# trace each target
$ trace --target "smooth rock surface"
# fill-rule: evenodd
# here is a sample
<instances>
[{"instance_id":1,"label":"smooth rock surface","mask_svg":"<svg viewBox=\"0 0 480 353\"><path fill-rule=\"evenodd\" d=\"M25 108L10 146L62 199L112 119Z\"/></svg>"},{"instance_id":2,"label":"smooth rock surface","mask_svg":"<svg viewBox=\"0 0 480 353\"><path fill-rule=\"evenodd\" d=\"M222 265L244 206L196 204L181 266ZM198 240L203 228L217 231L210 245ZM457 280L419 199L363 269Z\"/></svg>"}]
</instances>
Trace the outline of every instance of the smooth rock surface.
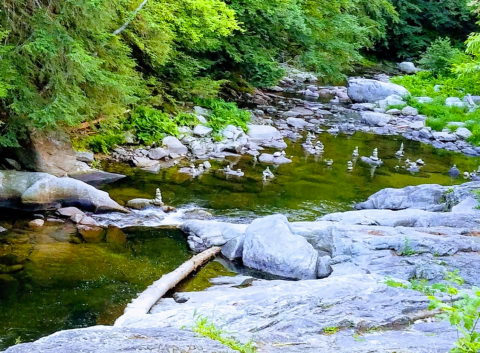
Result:
<instances>
[{"instance_id":1,"label":"smooth rock surface","mask_svg":"<svg viewBox=\"0 0 480 353\"><path fill-rule=\"evenodd\" d=\"M108 194L82 182L71 178L58 178L49 174L11 171L0 171L0 178L2 186L0 189L0 207L11 208L19 208L33 210L39 210L51 208L60 205L65 207L69 206L73 206L92 211L112 211L127 212L124 208L111 199Z\"/></svg>"},{"instance_id":2,"label":"smooth rock surface","mask_svg":"<svg viewBox=\"0 0 480 353\"><path fill-rule=\"evenodd\" d=\"M350 79L348 83L348 89L347 91L348 95L353 102L360 103L372 103L386 98L391 95L396 95L403 96L409 94L408 90L401 86L396 84L361 78L362 79Z\"/></svg>"},{"instance_id":3,"label":"smooth rock surface","mask_svg":"<svg viewBox=\"0 0 480 353\"><path fill-rule=\"evenodd\" d=\"M305 279L316 278L317 262L318 254L308 242L303 238L292 233L288 221L284 215L275 215L255 220L249 225L245 232L245 240L243 246L243 254L242 258L245 266L276 275L288 278L299 279Z\"/></svg>"}]
</instances>

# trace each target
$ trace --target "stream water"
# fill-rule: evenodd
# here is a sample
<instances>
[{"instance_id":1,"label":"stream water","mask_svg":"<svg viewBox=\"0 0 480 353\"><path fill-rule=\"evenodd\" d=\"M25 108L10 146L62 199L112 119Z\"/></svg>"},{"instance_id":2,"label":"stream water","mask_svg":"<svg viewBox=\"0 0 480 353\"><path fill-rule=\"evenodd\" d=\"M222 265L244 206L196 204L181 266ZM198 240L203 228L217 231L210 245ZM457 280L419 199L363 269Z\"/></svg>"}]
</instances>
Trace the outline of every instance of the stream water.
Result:
<instances>
[{"instance_id":1,"label":"stream water","mask_svg":"<svg viewBox=\"0 0 480 353\"><path fill-rule=\"evenodd\" d=\"M137 197L153 198L157 187L161 188L164 202L181 210L196 207L207 209L217 218L238 222L245 222L253 218L274 213L284 213L291 221L312 220L326 213L349 210L355 202L361 201L382 188L432 183L450 185L464 182L463 178L451 179L446 172L455 163L462 172L477 170L480 160L399 138L357 133L352 136L322 134L319 139L325 144L325 153L321 158L305 155L300 143L304 141L290 142L286 152L293 163L271 168L276 177L270 182L262 182L262 172L266 166L253 161L252 156L247 156L215 162L212 169L194 180L186 174L179 174L177 166L154 174L135 169L125 165L104 163L103 170L123 173L128 177L103 188L120 204ZM11 230L0 235L0 266L10 267L10 274L0 274L0 350L19 341L30 341L59 330L102 324L111 324L122 312L126 304L149 284L182 263L191 256L184 237L180 231L154 228L129 228L125 230L128 240L123 244L76 244L73 239L74 226L51 224L37 231L28 230L25 219L18 217L14 222L2 220L0 215L0 224ZM184 282L178 290L202 290L209 285L209 278L221 275L236 275L218 262L211 262L196 275ZM352 173L347 173L347 163L357 145L361 155L370 156L375 147L385 164L375 169L357 159ZM402 168L406 157L414 161L421 157L426 165L415 175ZM228 164L245 172L245 177L227 179L221 169ZM128 224L128 216L111 214L103 218L120 226ZM405 148L405 158L400 162L394 155L403 141ZM333 167L326 166L325 159L334 159Z\"/></svg>"}]
</instances>

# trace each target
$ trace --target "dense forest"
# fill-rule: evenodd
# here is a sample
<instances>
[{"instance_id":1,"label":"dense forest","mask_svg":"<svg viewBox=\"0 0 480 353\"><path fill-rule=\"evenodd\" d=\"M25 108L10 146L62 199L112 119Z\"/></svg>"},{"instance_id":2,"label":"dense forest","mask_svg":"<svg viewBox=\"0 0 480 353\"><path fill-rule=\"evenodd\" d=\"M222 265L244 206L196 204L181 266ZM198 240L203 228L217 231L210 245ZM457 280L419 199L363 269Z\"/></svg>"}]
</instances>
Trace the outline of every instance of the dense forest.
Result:
<instances>
[{"instance_id":1,"label":"dense forest","mask_svg":"<svg viewBox=\"0 0 480 353\"><path fill-rule=\"evenodd\" d=\"M468 73L465 85L475 86L479 64L475 59L480 50L480 36L475 34L478 3L461 0L433 1L419 0L224 0L3 0L0 15L0 95L1 101L0 146L16 146L32 127L44 129L60 126L75 126L81 122L103 117L122 119L157 114L158 119L168 119L162 112L175 114L179 102L199 98L206 99L216 97L221 89L245 90L275 85L284 74L282 63L315 72L325 83L343 81L355 65L365 65L376 60L417 60L433 73L433 80L440 76L458 79Z\"/></svg>"}]
</instances>

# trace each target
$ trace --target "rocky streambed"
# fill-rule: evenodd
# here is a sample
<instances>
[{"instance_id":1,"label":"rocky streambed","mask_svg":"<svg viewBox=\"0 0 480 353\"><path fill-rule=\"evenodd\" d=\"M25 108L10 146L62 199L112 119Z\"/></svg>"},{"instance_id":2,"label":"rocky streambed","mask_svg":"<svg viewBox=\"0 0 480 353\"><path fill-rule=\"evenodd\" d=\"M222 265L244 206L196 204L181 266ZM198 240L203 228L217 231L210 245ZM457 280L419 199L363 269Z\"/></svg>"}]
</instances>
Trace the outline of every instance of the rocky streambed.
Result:
<instances>
[{"instance_id":1,"label":"rocky streambed","mask_svg":"<svg viewBox=\"0 0 480 353\"><path fill-rule=\"evenodd\" d=\"M109 194L70 178L57 178L46 174L2 171L1 206L33 210L44 225L32 230L31 213L21 222L3 222L1 263L9 268L2 279L12 289L1 303L7 308L3 320L7 331L19 323L37 321L28 340L61 329L112 323L136 292L195 253L213 246L222 246L222 256L191 281L183 284L176 295L161 299L147 315L126 321L122 327L100 326L60 332L33 342L10 347L7 352L131 351L228 352L232 350L211 340L194 336L190 329L195 323L194 313L206 316L241 341L253 340L261 352L341 352L447 352L457 334L427 311L428 299L420 293L384 285L386 275L398 280L425 279L431 283L443 280L444 272L459 269L468 286L480 284L476 262L480 250L478 205L476 174L479 162L475 157L480 150L469 144L467 131L435 133L425 126L425 118L408 107L393 112L383 109L402 100L398 86L361 79L347 87L319 87L311 75L291 72L280 87L246 97L252 108L252 124L247 134L232 125L222 131L223 141L216 141L205 125L183 130L181 138L167 137L162 146L119 147L103 168L114 175L92 171L87 165L94 157L89 154L76 154L76 177L96 185L104 176L120 180L100 187ZM45 310L36 312L34 308L46 308L52 296L63 307L68 297L76 298L58 321ZM75 220L62 217L60 207L77 206L92 211ZM97 227L99 236L92 242L80 232L82 226ZM9 346L22 330L1 334ZM107 236L113 225L123 228L123 237ZM161 206L154 194L160 186L162 202L174 207ZM209 112L196 107L195 112L207 121ZM41 331L41 316L53 321ZM181 293L187 286L200 292ZM83 217L87 217L95 224L82 224ZM23 319L10 321L16 311ZM93 211L120 211L98 215ZM290 96L288 90L305 96ZM182 230L161 230L166 227Z\"/></svg>"}]
</instances>

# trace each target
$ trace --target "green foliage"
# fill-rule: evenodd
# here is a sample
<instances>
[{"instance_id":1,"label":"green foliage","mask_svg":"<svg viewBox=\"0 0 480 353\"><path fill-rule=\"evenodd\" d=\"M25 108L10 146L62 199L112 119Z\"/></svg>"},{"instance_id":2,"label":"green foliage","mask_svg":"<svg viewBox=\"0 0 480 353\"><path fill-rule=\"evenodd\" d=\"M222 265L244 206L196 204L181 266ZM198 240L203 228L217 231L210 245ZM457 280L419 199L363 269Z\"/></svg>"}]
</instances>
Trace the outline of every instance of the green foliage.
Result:
<instances>
[{"instance_id":1,"label":"green foliage","mask_svg":"<svg viewBox=\"0 0 480 353\"><path fill-rule=\"evenodd\" d=\"M83 139L80 145L96 153L101 153L108 154L111 149L118 145L122 144L124 141L123 133L119 132L115 132L110 130L104 130L102 133L89 136Z\"/></svg>"},{"instance_id":2,"label":"green foliage","mask_svg":"<svg viewBox=\"0 0 480 353\"><path fill-rule=\"evenodd\" d=\"M426 124L434 130L439 131L443 130L449 122L464 122L466 127L472 132L472 136L467 140L474 144L480 144L480 110L476 109L471 111L465 107L451 107L445 106L445 99L448 97L457 97L462 98L468 93L475 95L480 94L480 84L477 75L458 75L446 77L440 75L436 77L429 71L416 73L418 74L392 78L392 82L399 84L407 88L413 96L407 98L408 104L418 109L419 113L427 116ZM417 96L426 96L434 98L433 102L427 103L419 103L414 97ZM439 87L436 92L435 86Z\"/></svg>"},{"instance_id":3,"label":"green foliage","mask_svg":"<svg viewBox=\"0 0 480 353\"><path fill-rule=\"evenodd\" d=\"M450 350L451 353L477 353L480 349L480 333L476 332L477 325L480 319L480 288L474 287L470 290L460 290L464 283L464 279L458 275L458 270L451 272L446 272L445 283L438 283L428 286L425 281L419 286L410 285L410 286L397 282L390 278L386 278L384 283L392 287L397 287L416 290L428 295L430 301L429 310L440 309L442 313L436 317L450 322L450 324L456 328L459 335L458 341L455 342L455 347ZM450 300L446 301L444 297L438 295L446 295Z\"/></svg>"},{"instance_id":4,"label":"green foliage","mask_svg":"<svg viewBox=\"0 0 480 353\"><path fill-rule=\"evenodd\" d=\"M430 71L435 76L441 75L443 76L447 76L451 75L451 66L456 61L462 61L461 57L465 56L460 50L453 47L449 38L437 38L427 49L421 56L420 60L418 62L423 68Z\"/></svg>"},{"instance_id":5,"label":"green foliage","mask_svg":"<svg viewBox=\"0 0 480 353\"><path fill-rule=\"evenodd\" d=\"M245 344L243 344L234 338L226 337L227 332L219 328L207 317L203 315L199 315L198 316L196 312L194 315L195 323L193 327L193 331L204 337L207 337L213 340L215 340L237 351L244 353L254 353L257 351L252 341Z\"/></svg>"},{"instance_id":6,"label":"green foliage","mask_svg":"<svg viewBox=\"0 0 480 353\"><path fill-rule=\"evenodd\" d=\"M183 126L194 127L199 124L199 122L195 114L187 113L183 112L180 112L175 116L173 120L175 124L179 126Z\"/></svg>"},{"instance_id":7,"label":"green foliage","mask_svg":"<svg viewBox=\"0 0 480 353\"><path fill-rule=\"evenodd\" d=\"M404 241L404 245L402 250L401 253L402 256L411 256L416 254L416 253L413 249L410 244L410 239L406 237L405 237Z\"/></svg>"},{"instance_id":8,"label":"green foliage","mask_svg":"<svg viewBox=\"0 0 480 353\"><path fill-rule=\"evenodd\" d=\"M169 115L158 110L144 106L139 106L128 120L126 124L127 129L131 129L135 130L139 141L147 145L160 142L166 135L172 135L178 137L179 133L177 124L171 119Z\"/></svg>"},{"instance_id":9,"label":"green foliage","mask_svg":"<svg viewBox=\"0 0 480 353\"><path fill-rule=\"evenodd\" d=\"M215 134L217 133L229 125L237 126L242 128L244 132L248 131L247 125L251 118L250 113L245 110L239 109L235 103L231 102L226 102L220 99L198 99L194 101L200 106L211 109L212 112L208 120L208 126L212 128Z\"/></svg>"},{"instance_id":10,"label":"green foliage","mask_svg":"<svg viewBox=\"0 0 480 353\"><path fill-rule=\"evenodd\" d=\"M450 37L453 41L455 46L461 47L465 39L475 28L475 15L471 13L467 0L446 0L440 1L418 0L389 0L397 11L399 16L399 21L396 22L390 21L386 38L377 49L377 53L381 56L391 58L416 58L433 42L440 37Z\"/></svg>"}]
</instances>

